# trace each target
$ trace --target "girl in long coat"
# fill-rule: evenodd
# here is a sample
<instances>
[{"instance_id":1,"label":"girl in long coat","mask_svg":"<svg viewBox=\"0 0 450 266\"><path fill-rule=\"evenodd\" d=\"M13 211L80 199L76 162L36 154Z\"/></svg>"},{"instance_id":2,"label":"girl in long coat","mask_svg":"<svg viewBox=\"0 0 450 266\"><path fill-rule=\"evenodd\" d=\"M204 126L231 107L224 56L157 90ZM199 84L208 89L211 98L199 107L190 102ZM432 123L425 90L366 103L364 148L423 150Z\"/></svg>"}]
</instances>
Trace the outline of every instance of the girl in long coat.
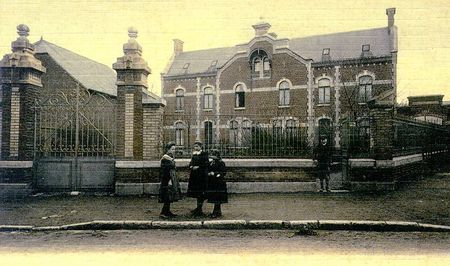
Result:
<instances>
[{"instance_id":1,"label":"girl in long coat","mask_svg":"<svg viewBox=\"0 0 450 266\"><path fill-rule=\"evenodd\" d=\"M202 143L198 141L194 143L192 157L189 165L190 171L190 176L188 181L188 185L187 196L197 199L197 207L190 213L195 216L200 216L204 214L202 210L205 197L205 193L207 184L209 160L208 157L208 153L202 150Z\"/></svg>"},{"instance_id":2,"label":"girl in long coat","mask_svg":"<svg viewBox=\"0 0 450 266\"><path fill-rule=\"evenodd\" d=\"M225 183L226 168L225 163L222 161L219 150L212 150L210 158L212 159L209 166L208 183L206 193L206 197L209 203L214 203L214 209L210 217L215 218L222 216L221 208L221 204L228 203L228 198L226 182Z\"/></svg>"},{"instance_id":3,"label":"girl in long coat","mask_svg":"<svg viewBox=\"0 0 450 266\"><path fill-rule=\"evenodd\" d=\"M161 160L160 177L160 182L159 196L158 200L160 203L164 203L160 215L161 218L170 218L177 216L170 211L170 204L177 201L181 199L181 191L180 186L178 180L176 176L175 166L175 162L173 156L175 148L175 144L171 142L166 145L166 154L164 154Z\"/></svg>"}]
</instances>

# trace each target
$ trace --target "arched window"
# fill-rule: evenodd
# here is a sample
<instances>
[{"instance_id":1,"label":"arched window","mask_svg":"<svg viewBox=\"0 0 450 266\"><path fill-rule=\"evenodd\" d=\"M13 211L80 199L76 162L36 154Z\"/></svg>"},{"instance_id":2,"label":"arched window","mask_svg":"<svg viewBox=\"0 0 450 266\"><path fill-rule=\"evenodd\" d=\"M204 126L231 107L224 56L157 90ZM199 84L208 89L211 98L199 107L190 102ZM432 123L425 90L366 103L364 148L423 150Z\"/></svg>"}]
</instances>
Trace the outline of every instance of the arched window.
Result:
<instances>
[{"instance_id":1,"label":"arched window","mask_svg":"<svg viewBox=\"0 0 450 266\"><path fill-rule=\"evenodd\" d=\"M372 95L372 84L373 80L371 76L363 76L358 79L359 84L359 102L362 103L366 102L371 99Z\"/></svg>"},{"instance_id":2,"label":"arched window","mask_svg":"<svg viewBox=\"0 0 450 266\"><path fill-rule=\"evenodd\" d=\"M238 122L234 120L231 120L229 124L229 133L230 141L229 139L230 145L231 146L237 146L238 144Z\"/></svg>"},{"instance_id":3,"label":"arched window","mask_svg":"<svg viewBox=\"0 0 450 266\"><path fill-rule=\"evenodd\" d=\"M252 128L251 121L249 120L244 120L242 123L242 135L241 140L242 138L242 143L244 146L248 146L251 144L252 138Z\"/></svg>"},{"instance_id":4,"label":"arched window","mask_svg":"<svg viewBox=\"0 0 450 266\"><path fill-rule=\"evenodd\" d=\"M289 83L286 81L284 81L279 84L279 106L289 106L290 102L290 90Z\"/></svg>"},{"instance_id":5,"label":"arched window","mask_svg":"<svg viewBox=\"0 0 450 266\"><path fill-rule=\"evenodd\" d=\"M330 103L330 80L325 78L318 81L319 95L318 103L321 104L326 104Z\"/></svg>"},{"instance_id":6,"label":"arched window","mask_svg":"<svg viewBox=\"0 0 450 266\"><path fill-rule=\"evenodd\" d=\"M241 84L240 84L236 86L235 91L235 107L237 108L241 108L245 107L245 95L244 86Z\"/></svg>"},{"instance_id":7,"label":"arched window","mask_svg":"<svg viewBox=\"0 0 450 266\"><path fill-rule=\"evenodd\" d=\"M213 107L213 89L210 87L206 87L204 90L204 97L203 101L204 105L204 109L212 109Z\"/></svg>"},{"instance_id":8,"label":"arched window","mask_svg":"<svg viewBox=\"0 0 450 266\"><path fill-rule=\"evenodd\" d=\"M183 110L184 108L184 90L182 89L177 89L176 92L176 110Z\"/></svg>"},{"instance_id":9,"label":"arched window","mask_svg":"<svg viewBox=\"0 0 450 266\"><path fill-rule=\"evenodd\" d=\"M211 121L205 121L204 124L204 129L205 137L204 141L206 149L213 143L213 125Z\"/></svg>"},{"instance_id":10,"label":"arched window","mask_svg":"<svg viewBox=\"0 0 450 266\"><path fill-rule=\"evenodd\" d=\"M251 54L250 59L252 70L252 77L255 78L259 78L270 77L271 65L269 58L266 52L260 49L256 50Z\"/></svg>"},{"instance_id":11,"label":"arched window","mask_svg":"<svg viewBox=\"0 0 450 266\"><path fill-rule=\"evenodd\" d=\"M176 143L174 143L178 146L183 146L184 144L184 136L183 138L184 124L181 122L177 122L175 125L175 137Z\"/></svg>"},{"instance_id":12,"label":"arched window","mask_svg":"<svg viewBox=\"0 0 450 266\"><path fill-rule=\"evenodd\" d=\"M331 139L332 133L331 120L328 118L321 118L318 122L319 126L318 131L319 129L319 141L325 138L328 140L328 144L331 145Z\"/></svg>"}]
</instances>

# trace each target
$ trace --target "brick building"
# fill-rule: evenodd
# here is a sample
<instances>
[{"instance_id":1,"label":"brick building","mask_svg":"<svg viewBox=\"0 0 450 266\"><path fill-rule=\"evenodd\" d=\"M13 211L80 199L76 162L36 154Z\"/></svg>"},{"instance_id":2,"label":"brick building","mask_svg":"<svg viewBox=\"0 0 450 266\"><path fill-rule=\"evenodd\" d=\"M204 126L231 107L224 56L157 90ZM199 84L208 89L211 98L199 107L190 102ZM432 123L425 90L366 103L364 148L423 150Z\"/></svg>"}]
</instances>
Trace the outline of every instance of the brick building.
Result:
<instances>
[{"instance_id":1,"label":"brick building","mask_svg":"<svg viewBox=\"0 0 450 266\"><path fill-rule=\"evenodd\" d=\"M271 128L271 134L295 132L310 146L314 144L320 136L328 136L337 150L341 145L341 128L340 121L345 117L361 123L368 113L367 102L373 100L395 103L396 94L397 29L394 23L395 7L386 10L388 21L387 27L291 39L277 37L277 34L270 32L271 24L263 22L253 25L255 36L247 43L229 47L195 51L183 51L183 41L174 39L174 53L162 77L162 96L167 103L164 115L165 141L174 140L180 148L189 146L197 139L210 144L224 143L229 146L245 146L245 136L255 135L259 128Z\"/></svg>"}]
</instances>

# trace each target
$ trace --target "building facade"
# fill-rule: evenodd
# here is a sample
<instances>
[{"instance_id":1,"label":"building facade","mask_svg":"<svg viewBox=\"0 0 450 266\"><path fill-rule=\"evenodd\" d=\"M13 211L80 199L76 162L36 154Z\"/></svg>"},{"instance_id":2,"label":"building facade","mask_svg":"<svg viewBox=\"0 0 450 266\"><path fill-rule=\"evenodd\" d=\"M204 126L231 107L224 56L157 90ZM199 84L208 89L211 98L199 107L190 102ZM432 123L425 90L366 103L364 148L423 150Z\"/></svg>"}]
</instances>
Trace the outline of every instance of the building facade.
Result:
<instances>
[{"instance_id":1,"label":"building facade","mask_svg":"<svg viewBox=\"0 0 450 266\"><path fill-rule=\"evenodd\" d=\"M176 141L179 148L187 147L197 140L213 145L217 144L237 147L254 146L255 136L261 137L260 131L265 129L275 142L291 142L291 134L295 135L294 140L301 148L310 147L316 143L320 137L328 137L335 148L339 149L341 145L341 122L344 117L359 121L367 115L367 102L373 100L395 102L396 92L397 29L394 24L395 8L385 10L389 21L387 27L293 39L279 38L275 33L269 32L271 24L263 22L253 25L255 36L247 43L230 47L187 52L183 51L183 41L174 40L174 53L162 77L162 96L167 103L164 115L165 141ZM284 138L276 138L277 134L282 134Z\"/></svg>"}]
</instances>

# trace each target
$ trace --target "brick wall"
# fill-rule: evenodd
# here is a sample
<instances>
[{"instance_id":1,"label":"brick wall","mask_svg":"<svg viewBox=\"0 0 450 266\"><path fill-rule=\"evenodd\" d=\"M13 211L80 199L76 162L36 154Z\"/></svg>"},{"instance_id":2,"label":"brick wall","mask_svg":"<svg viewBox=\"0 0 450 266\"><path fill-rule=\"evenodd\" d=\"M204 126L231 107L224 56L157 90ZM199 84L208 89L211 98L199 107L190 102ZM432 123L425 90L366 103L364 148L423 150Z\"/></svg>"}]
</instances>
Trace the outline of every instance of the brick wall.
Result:
<instances>
[{"instance_id":1,"label":"brick wall","mask_svg":"<svg viewBox=\"0 0 450 266\"><path fill-rule=\"evenodd\" d=\"M164 108L160 105L145 104L143 110L143 160L159 160L163 153L162 148L163 144L162 135L162 130L163 112Z\"/></svg>"}]
</instances>

